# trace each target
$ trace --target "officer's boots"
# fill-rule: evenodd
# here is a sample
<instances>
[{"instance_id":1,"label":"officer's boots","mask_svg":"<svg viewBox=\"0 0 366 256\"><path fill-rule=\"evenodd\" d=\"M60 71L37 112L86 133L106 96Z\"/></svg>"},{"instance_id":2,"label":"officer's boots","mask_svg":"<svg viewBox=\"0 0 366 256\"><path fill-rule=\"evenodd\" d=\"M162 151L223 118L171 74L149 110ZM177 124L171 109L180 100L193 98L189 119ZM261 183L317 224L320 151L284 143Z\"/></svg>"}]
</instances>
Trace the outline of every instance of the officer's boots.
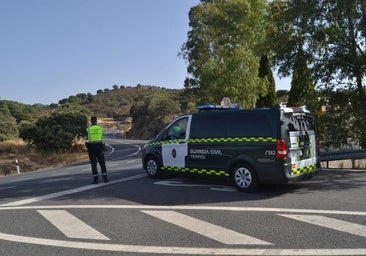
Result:
<instances>
[{"instance_id":1,"label":"officer's boots","mask_svg":"<svg viewBox=\"0 0 366 256\"><path fill-rule=\"evenodd\" d=\"M93 181L92 184L97 184L98 182L98 175L94 175L93 177Z\"/></svg>"},{"instance_id":2,"label":"officer's boots","mask_svg":"<svg viewBox=\"0 0 366 256\"><path fill-rule=\"evenodd\" d=\"M109 181L107 177L107 174L105 173L103 173L103 179L104 183L107 183Z\"/></svg>"}]
</instances>

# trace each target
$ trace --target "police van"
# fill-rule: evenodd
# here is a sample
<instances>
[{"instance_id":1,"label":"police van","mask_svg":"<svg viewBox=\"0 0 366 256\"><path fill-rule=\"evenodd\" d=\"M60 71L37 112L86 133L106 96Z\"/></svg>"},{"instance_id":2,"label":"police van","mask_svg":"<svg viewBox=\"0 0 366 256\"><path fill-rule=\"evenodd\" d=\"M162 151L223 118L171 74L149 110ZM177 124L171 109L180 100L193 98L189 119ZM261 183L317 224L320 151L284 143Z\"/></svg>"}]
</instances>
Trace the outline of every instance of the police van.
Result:
<instances>
[{"instance_id":1,"label":"police van","mask_svg":"<svg viewBox=\"0 0 366 256\"><path fill-rule=\"evenodd\" d=\"M306 107L287 107L283 105L278 105L272 108L245 109L231 108L225 108L213 105L200 106L199 112L181 116L172 122L155 137L144 146L142 157L143 168L147 171L148 177L157 178L167 172L175 172L210 177L221 177L229 179L239 191L253 191L261 184L280 184L311 177L320 167L314 118Z\"/></svg>"}]
</instances>

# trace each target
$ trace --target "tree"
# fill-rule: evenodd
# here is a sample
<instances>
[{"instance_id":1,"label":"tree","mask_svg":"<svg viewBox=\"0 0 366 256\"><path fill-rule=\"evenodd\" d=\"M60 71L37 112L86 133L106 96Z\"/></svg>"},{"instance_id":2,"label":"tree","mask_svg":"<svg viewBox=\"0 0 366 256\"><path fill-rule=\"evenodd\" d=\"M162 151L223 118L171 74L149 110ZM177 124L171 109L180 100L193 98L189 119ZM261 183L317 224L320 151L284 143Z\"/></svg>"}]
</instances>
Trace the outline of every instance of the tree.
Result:
<instances>
[{"instance_id":1,"label":"tree","mask_svg":"<svg viewBox=\"0 0 366 256\"><path fill-rule=\"evenodd\" d=\"M275 82L271 68L271 66L267 55L262 55L260 62L259 73L260 81L263 85L263 87L265 90L259 97L256 104L258 107L263 106L271 107L275 105L277 102L277 97L275 89Z\"/></svg>"},{"instance_id":2,"label":"tree","mask_svg":"<svg viewBox=\"0 0 366 256\"><path fill-rule=\"evenodd\" d=\"M292 77L291 86L288 103L289 106L294 106L307 105L310 109L312 111L318 110L319 106L318 105L318 101L314 85L311 78L310 71L307 65L306 57L301 53L302 51L300 48L296 56L296 60L294 64L294 72Z\"/></svg>"},{"instance_id":3,"label":"tree","mask_svg":"<svg viewBox=\"0 0 366 256\"><path fill-rule=\"evenodd\" d=\"M18 137L18 130L15 119L9 115L2 115L0 112L0 124L1 122L0 129L0 141L6 141L4 140L14 139Z\"/></svg>"},{"instance_id":4,"label":"tree","mask_svg":"<svg viewBox=\"0 0 366 256\"><path fill-rule=\"evenodd\" d=\"M7 101L1 100L0 103L0 115L10 116L11 114L8 106Z\"/></svg>"},{"instance_id":5,"label":"tree","mask_svg":"<svg viewBox=\"0 0 366 256\"><path fill-rule=\"evenodd\" d=\"M366 146L366 101L365 82L366 70L366 33L366 4L364 0L298 0L286 1L276 0L271 3L271 16L275 25L272 29L273 44L272 48L275 53L275 62L279 67L280 73L285 76L289 76L294 69L299 44L306 58L314 83L327 92L346 90L352 91L357 97L352 97L350 116L355 117L350 119L350 128L360 132L353 139L359 141L362 146ZM328 110L333 111L333 106Z\"/></svg>"},{"instance_id":6,"label":"tree","mask_svg":"<svg viewBox=\"0 0 366 256\"><path fill-rule=\"evenodd\" d=\"M54 112L52 115L40 118L36 123L25 123L20 126L20 137L30 144L35 146L37 150L45 152L65 152L71 149L73 140L83 134L84 134L88 124L86 115L78 112L61 112Z\"/></svg>"},{"instance_id":7,"label":"tree","mask_svg":"<svg viewBox=\"0 0 366 256\"><path fill-rule=\"evenodd\" d=\"M325 93L327 101L326 106L327 110L323 116L323 126L324 131L323 133L322 140L324 144L323 146L329 147L332 146L338 148L343 147L347 147L351 146L352 142L350 144L349 138L354 138L356 133L360 132L352 128L353 119L352 110L351 111L352 106L350 103L355 94L348 90L338 90L334 91L332 90Z\"/></svg>"},{"instance_id":8,"label":"tree","mask_svg":"<svg viewBox=\"0 0 366 256\"><path fill-rule=\"evenodd\" d=\"M168 93L168 91L154 91L156 92L151 92L144 96L144 98L132 106L130 110L130 114L133 119L133 127L129 135L129 136L147 139L157 135L160 130L177 115L181 114L180 105L174 99L171 94Z\"/></svg>"},{"instance_id":9,"label":"tree","mask_svg":"<svg viewBox=\"0 0 366 256\"><path fill-rule=\"evenodd\" d=\"M188 33L188 38L186 43L182 46L181 55L188 63L187 71L191 76L186 79L185 84L185 88L198 88L201 103L214 102L220 102L224 96L230 97L235 102L239 103L245 107L253 107L256 102L259 93L263 91L259 82L258 70L261 53L258 53L259 46L264 39L265 29L263 23L265 15L265 0L212 0L210 1L202 1L199 5L192 7L189 13L189 17L191 30Z\"/></svg>"}]
</instances>

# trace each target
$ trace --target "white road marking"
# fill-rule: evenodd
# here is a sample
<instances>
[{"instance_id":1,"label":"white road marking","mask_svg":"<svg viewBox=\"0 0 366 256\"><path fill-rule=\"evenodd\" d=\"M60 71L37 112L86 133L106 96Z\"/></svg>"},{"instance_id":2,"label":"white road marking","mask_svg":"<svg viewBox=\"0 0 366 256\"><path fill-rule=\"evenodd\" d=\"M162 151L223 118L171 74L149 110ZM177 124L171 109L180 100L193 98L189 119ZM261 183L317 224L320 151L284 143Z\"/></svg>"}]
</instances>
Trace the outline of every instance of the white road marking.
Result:
<instances>
[{"instance_id":1,"label":"white road marking","mask_svg":"<svg viewBox=\"0 0 366 256\"><path fill-rule=\"evenodd\" d=\"M0 187L0 190L7 189L14 188L17 186L9 186L5 187Z\"/></svg>"},{"instance_id":2,"label":"white road marking","mask_svg":"<svg viewBox=\"0 0 366 256\"><path fill-rule=\"evenodd\" d=\"M339 231L359 236L366 237L366 226L358 224L348 222L336 219L323 216L315 215L298 215L284 214L280 214L278 215L293 219L303 222L310 223L310 224L320 226Z\"/></svg>"},{"instance_id":3,"label":"white road marking","mask_svg":"<svg viewBox=\"0 0 366 256\"><path fill-rule=\"evenodd\" d=\"M21 178L14 181L15 182L19 182L24 181L33 180L33 178Z\"/></svg>"},{"instance_id":4,"label":"white road marking","mask_svg":"<svg viewBox=\"0 0 366 256\"><path fill-rule=\"evenodd\" d=\"M240 248L224 248L180 247L156 246L129 245L119 244L100 243L80 242L65 240L58 240L21 236L3 233L0 233L0 239L8 241L30 244L43 245L67 248L73 248L89 250L98 250L120 252L132 252L136 253L174 255L180 254L187 255L286 255L290 256L301 255L313 256L330 255L366 255L366 248L350 249L262 249Z\"/></svg>"},{"instance_id":5,"label":"white road marking","mask_svg":"<svg viewBox=\"0 0 366 256\"><path fill-rule=\"evenodd\" d=\"M104 186L106 186L122 182L130 181L144 177L146 177L146 174L140 174L138 175L132 176L115 180L109 181L111 182L105 183L93 184L68 190L63 191L50 194L42 196L26 199L21 200L8 203L0 205L0 207L7 206L19 206L45 200L59 197L76 193L93 189Z\"/></svg>"},{"instance_id":6,"label":"white road marking","mask_svg":"<svg viewBox=\"0 0 366 256\"><path fill-rule=\"evenodd\" d=\"M211 190L225 192L237 192L239 191L235 188L231 187L227 187L217 188L213 187L209 189Z\"/></svg>"},{"instance_id":7,"label":"white road marking","mask_svg":"<svg viewBox=\"0 0 366 256\"><path fill-rule=\"evenodd\" d=\"M272 245L272 244L262 240L254 238L250 236L225 228L192 217L173 211L141 211L147 214L154 217L170 223L212 239L228 245Z\"/></svg>"},{"instance_id":8,"label":"white road marking","mask_svg":"<svg viewBox=\"0 0 366 256\"><path fill-rule=\"evenodd\" d=\"M173 206L161 205L49 205L27 206L18 206L0 205L0 211L5 210L19 210L42 209L137 209L144 210L148 209L163 210L197 210L220 211L225 211L248 212L271 212L294 213L317 214L341 215L356 216L366 216L366 212L358 211L331 210L311 209L282 208L251 207L220 206L192 205L177 205ZM99 186L97 185L91 185L94 186ZM136 176L132 176L132 178ZM112 182L106 183L108 184Z\"/></svg>"},{"instance_id":9,"label":"white road marking","mask_svg":"<svg viewBox=\"0 0 366 256\"><path fill-rule=\"evenodd\" d=\"M366 255L366 247L353 249L336 249L306 249L302 248L288 249L238 248L229 248L179 247L157 246L134 245L82 242L63 240L56 240L14 235L0 232L0 240L4 240L23 243L68 248L75 248L89 250L96 250L122 252L144 253L172 255L182 254L187 255L306 255L310 256L321 255ZM356 211L328 210L306 209L274 208L248 207L203 206L192 205L176 206L148 205L52 205L50 206L29 206L7 207L0 207L0 211L4 210L55 209L121 209L158 210L200 210L223 211L256 212L270 212L318 214L329 214L355 216L366 216L366 212Z\"/></svg>"},{"instance_id":10,"label":"white road marking","mask_svg":"<svg viewBox=\"0 0 366 256\"><path fill-rule=\"evenodd\" d=\"M83 222L71 214L64 210L38 210L39 213L44 217L58 229L69 238L89 239L102 240L110 240L109 238Z\"/></svg>"},{"instance_id":11,"label":"white road marking","mask_svg":"<svg viewBox=\"0 0 366 256\"><path fill-rule=\"evenodd\" d=\"M164 180L160 181L154 182L154 184L159 185L167 186L184 187L209 187L210 190L215 190L219 191L232 192L237 191L236 189L231 186L219 186L202 184L198 184L186 183L181 181L165 180L167 181Z\"/></svg>"},{"instance_id":12,"label":"white road marking","mask_svg":"<svg viewBox=\"0 0 366 256\"><path fill-rule=\"evenodd\" d=\"M39 184L45 184L49 183L62 181L73 180L73 177L63 177L65 178L60 177L62 178L53 178L40 181Z\"/></svg>"},{"instance_id":13,"label":"white road marking","mask_svg":"<svg viewBox=\"0 0 366 256\"><path fill-rule=\"evenodd\" d=\"M163 181L158 181L153 183L157 185L170 186L187 187L208 187L211 185L197 184L192 184L186 183L179 181L161 180Z\"/></svg>"},{"instance_id":14,"label":"white road marking","mask_svg":"<svg viewBox=\"0 0 366 256\"><path fill-rule=\"evenodd\" d=\"M65 172L62 173L51 173L47 176L50 177L55 177L69 174Z\"/></svg>"}]
</instances>

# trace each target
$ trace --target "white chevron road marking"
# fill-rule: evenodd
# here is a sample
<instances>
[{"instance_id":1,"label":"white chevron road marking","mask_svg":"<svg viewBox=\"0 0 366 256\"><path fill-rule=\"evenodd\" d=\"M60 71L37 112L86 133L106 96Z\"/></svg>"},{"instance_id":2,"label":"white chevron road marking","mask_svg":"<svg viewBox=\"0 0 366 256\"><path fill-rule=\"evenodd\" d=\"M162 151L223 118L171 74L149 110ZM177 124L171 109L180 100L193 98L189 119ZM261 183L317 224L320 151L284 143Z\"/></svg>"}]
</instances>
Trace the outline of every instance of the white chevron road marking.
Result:
<instances>
[{"instance_id":1,"label":"white chevron road marking","mask_svg":"<svg viewBox=\"0 0 366 256\"><path fill-rule=\"evenodd\" d=\"M347 233L359 236L366 237L366 226L349 222L323 216L315 215L302 215L282 214L278 214L278 215L289 218L304 222L315 225Z\"/></svg>"},{"instance_id":2,"label":"white chevron road marking","mask_svg":"<svg viewBox=\"0 0 366 256\"><path fill-rule=\"evenodd\" d=\"M126 253L130 252L144 254L185 255L270 255L285 255L289 256L300 255L304 256L347 255L366 255L366 248L363 244L358 248L296 248L292 249L284 248L262 248L266 245L259 245L258 248L239 247L235 244L232 249L226 245L222 248L218 247L183 247L159 245L135 245L100 242L61 240L24 236L4 233L0 231L0 240L29 244L59 247L62 248L75 248L92 251L92 250L117 252ZM61 211L67 209L135 209L141 211L150 213L150 215L166 212L172 216L176 214L174 210L196 210L254 212L271 212L288 218L297 216L297 219L303 219L312 218L313 223L322 222L325 226L323 217L317 214L356 216L366 216L366 212L356 211L323 210L311 209L266 208L252 207L203 206L192 205L176 206L147 205L45 205L41 206L32 206L0 207L0 211L36 210L36 211L48 214L54 210L59 210L62 216L66 214ZM328 226L333 228L338 225L342 226L351 224L351 226L359 228L363 230L365 226L325 217ZM363 236L363 231L357 231L352 233ZM342 227L341 231L349 233L347 228ZM319 218L320 216L320 220L314 221Z\"/></svg>"},{"instance_id":3,"label":"white chevron road marking","mask_svg":"<svg viewBox=\"0 0 366 256\"><path fill-rule=\"evenodd\" d=\"M89 239L100 240L110 240L110 239L77 218L71 214L64 210L38 210L39 213L44 217L58 229L69 238Z\"/></svg>"},{"instance_id":4,"label":"white chevron road marking","mask_svg":"<svg viewBox=\"0 0 366 256\"><path fill-rule=\"evenodd\" d=\"M262 240L225 228L204 221L173 211L145 211L147 210L141 212L143 212L154 217L178 226L191 231L220 242L225 244L232 245L270 245L272 244Z\"/></svg>"}]
</instances>

